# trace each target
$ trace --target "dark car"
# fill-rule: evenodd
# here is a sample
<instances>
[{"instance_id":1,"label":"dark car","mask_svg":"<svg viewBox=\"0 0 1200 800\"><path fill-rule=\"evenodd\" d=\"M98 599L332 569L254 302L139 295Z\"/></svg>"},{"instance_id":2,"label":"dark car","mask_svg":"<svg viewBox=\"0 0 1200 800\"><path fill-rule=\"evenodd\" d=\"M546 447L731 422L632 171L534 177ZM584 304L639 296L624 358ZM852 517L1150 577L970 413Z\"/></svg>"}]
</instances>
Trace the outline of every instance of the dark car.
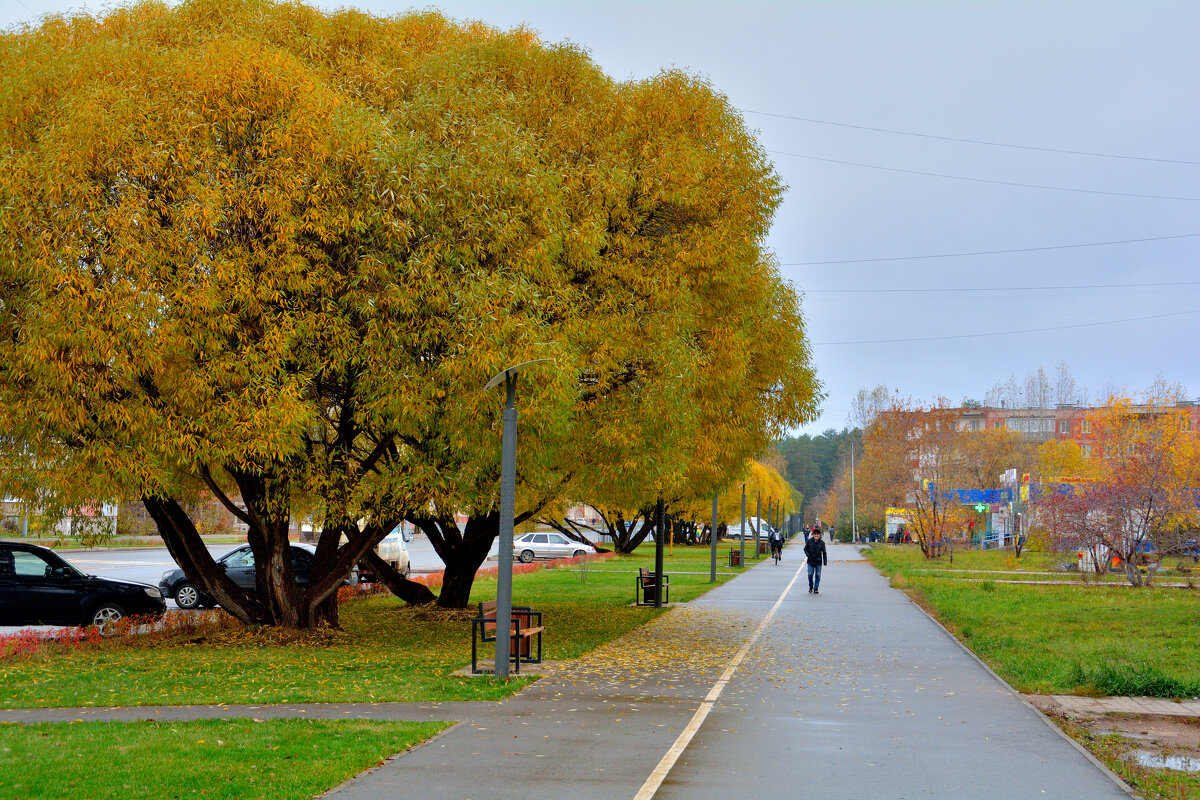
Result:
<instances>
[{"instance_id":1,"label":"dark car","mask_svg":"<svg viewBox=\"0 0 1200 800\"><path fill-rule=\"evenodd\" d=\"M215 600L202 592L187 578L182 569L177 568L164 573L158 585L163 597L172 598L181 609L216 606ZM252 591L256 590L255 556L249 544L231 550L217 560L217 564L223 568L230 579L240 587ZM307 543L291 543L293 573L299 587L307 586L316 551L315 546ZM358 584L358 573L355 567L342 583L349 585Z\"/></svg>"},{"instance_id":2,"label":"dark car","mask_svg":"<svg viewBox=\"0 0 1200 800\"><path fill-rule=\"evenodd\" d=\"M108 624L127 616L144 615L159 617L165 613L165 602L159 590L151 585L98 577L86 574L49 549L32 544L0 542L0 625L93 625L102 630Z\"/></svg>"}]
</instances>

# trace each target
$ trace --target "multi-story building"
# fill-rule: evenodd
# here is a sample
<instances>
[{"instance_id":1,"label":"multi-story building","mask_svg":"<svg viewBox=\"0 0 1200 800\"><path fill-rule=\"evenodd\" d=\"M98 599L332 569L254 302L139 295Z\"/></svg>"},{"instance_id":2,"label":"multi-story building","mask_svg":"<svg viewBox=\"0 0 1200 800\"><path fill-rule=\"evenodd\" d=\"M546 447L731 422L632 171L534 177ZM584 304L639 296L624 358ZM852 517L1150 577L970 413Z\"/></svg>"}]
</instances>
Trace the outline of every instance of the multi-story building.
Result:
<instances>
[{"instance_id":1,"label":"multi-story building","mask_svg":"<svg viewBox=\"0 0 1200 800\"><path fill-rule=\"evenodd\" d=\"M1074 441L1080 445L1085 458L1098 457L1104 454L1093 451L1096 446L1090 418L1099 408L1064 404L1051 408L1023 408L965 407L961 409L960 430L979 431L996 428L1003 428L1019 432L1029 439L1040 442L1053 439ZM1132 413L1147 416L1182 410L1186 412L1183 418L1185 429L1192 432L1200 431L1200 401L1184 401L1173 406L1133 406Z\"/></svg>"}]
</instances>

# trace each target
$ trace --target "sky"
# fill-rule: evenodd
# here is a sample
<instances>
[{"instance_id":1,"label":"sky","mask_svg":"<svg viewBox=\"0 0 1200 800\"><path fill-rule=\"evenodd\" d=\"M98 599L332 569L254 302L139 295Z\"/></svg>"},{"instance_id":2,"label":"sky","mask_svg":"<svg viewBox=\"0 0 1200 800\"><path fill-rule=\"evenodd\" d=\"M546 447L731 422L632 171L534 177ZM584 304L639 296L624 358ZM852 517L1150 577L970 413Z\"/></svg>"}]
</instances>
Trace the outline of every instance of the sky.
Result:
<instances>
[{"instance_id":1,"label":"sky","mask_svg":"<svg viewBox=\"0 0 1200 800\"><path fill-rule=\"evenodd\" d=\"M880 385L918 401L982 399L995 382L1064 363L1094 401L1112 388L1143 391L1160 375L1200 397L1200 2L1129 1L805 2L622 0L551 2L449 0L417 6L505 28L527 26L547 41L580 44L613 79L639 79L673 67L704 76L739 109L789 187L767 243L801 299L817 372L826 394L820 417L796 432L817 433L848 425L851 400L859 389ZM86 7L62 0L0 0L0 28ZM313 4L331 9L347 4L380 15L401 13L415 6L385 0Z\"/></svg>"}]
</instances>

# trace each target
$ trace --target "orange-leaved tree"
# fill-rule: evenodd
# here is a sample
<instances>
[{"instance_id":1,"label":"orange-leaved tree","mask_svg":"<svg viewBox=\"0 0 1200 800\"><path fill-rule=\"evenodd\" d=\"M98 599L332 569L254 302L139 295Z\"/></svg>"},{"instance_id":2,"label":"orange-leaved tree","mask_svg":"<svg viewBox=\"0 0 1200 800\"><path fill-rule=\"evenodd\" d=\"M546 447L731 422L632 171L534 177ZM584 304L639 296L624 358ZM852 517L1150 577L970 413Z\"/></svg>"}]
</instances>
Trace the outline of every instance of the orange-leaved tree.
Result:
<instances>
[{"instance_id":1,"label":"orange-leaved tree","mask_svg":"<svg viewBox=\"0 0 1200 800\"><path fill-rule=\"evenodd\" d=\"M189 0L176 6L143 2L96 17L54 18L0 38L0 303L0 417L5 487L27 497L50 490L65 502L134 495L146 506L172 554L200 587L243 621L295 626L336 623L336 587L348 569L403 518L423 528L448 566L439 603L461 607L497 530L501 394L481 391L488 377L510 364L548 356L555 364L521 379L520 519L580 485L611 499L681 494L690 470L712 477L810 414L816 393L797 303L761 246L781 189L769 163L727 102L702 81L674 72L637 83L612 82L577 47L545 45L527 31L502 32L425 13L386 18L257 0ZM258 572L257 592L242 591L213 563L185 507L199 492L213 495L247 525ZM311 510L321 530L311 582L301 591L292 579L286 531L298 508ZM413 600L433 599L427 590L408 587Z\"/></svg>"},{"instance_id":2,"label":"orange-leaved tree","mask_svg":"<svg viewBox=\"0 0 1200 800\"><path fill-rule=\"evenodd\" d=\"M1087 460L1084 479L1053 495L1047 501L1049 512L1069 544L1118 556L1131 586L1150 585L1154 569L1140 569L1165 554L1195 550L1195 532L1200 522L1200 445L1192 428L1191 408L1152 399L1137 405L1129 397L1112 397L1104 407L1089 413L1092 458Z\"/></svg>"}]
</instances>

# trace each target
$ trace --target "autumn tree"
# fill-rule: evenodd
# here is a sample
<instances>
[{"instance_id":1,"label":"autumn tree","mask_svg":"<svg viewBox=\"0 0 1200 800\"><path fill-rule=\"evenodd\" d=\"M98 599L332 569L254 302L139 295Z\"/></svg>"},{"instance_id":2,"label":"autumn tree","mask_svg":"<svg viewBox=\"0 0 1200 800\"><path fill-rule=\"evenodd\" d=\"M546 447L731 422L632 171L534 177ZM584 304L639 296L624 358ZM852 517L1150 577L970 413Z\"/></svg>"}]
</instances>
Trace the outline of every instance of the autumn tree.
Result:
<instances>
[{"instance_id":1,"label":"autumn tree","mask_svg":"<svg viewBox=\"0 0 1200 800\"><path fill-rule=\"evenodd\" d=\"M945 400L927 406L896 397L863 433L863 455L856 468L856 499L869 517L882 518L887 507L909 508L910 531L926 558L941 556L966 523L966 512L953 497L953 491L969 486L964 463L958 410L947 406ZM849 481L839 477L838 491L831 493L839 508L844 508L848 502L844 495Z\"/></svg>"},{"instance_id":2,"label":"autumn tree","mask_svg":"<svg viewBox=\"0 0 1200 800\"><path fill-rule=\"evenodd\" d=\"M1051 496L1047 501L1048 513L1074 546L1102 550L1120 557L1128 581L1135 587L1151 583L1152 569L1143 577L1141 569L1153 555L1182 551L1200 523L1200 511L1196 489L1200 484L1200 447L1191 428L1190 409L1155 403L1135 405L1127 398L1112 398L1105 407L1087 415L1094 435L1093 455L1083 480Z\"/></svg>"},{"instance_id":3,"label":"autumn tree","mask_svg":"<svg viewBox=\"0 0 1200 800\"><path fill-rule=\"evenodd\" d=\"M242 620L296 626L336 622L335 590L344 573L404 518L424 530L448 567L439 603L461 606L497 532L501 396L480 391L488 376L517 361L550 356L554 366L522 379L519 520L583 485L614 502L709 492L778 432L811 416L817 393L797 299L762 247L781 189L768 161L727 101L704 82L675 71L630 84L611 81L576 47L545 45L527 31L501 32L427 13L384 18L257 1L190 0L175 7L143 2L99 17L56 18L0 38L0 308L0 422L10 435L0 446L6 487L26 495L51 485L64 503L133 494L145 505L175 559L200 587ZM213 495L247 525L258 571L258 591L244 592L215 567L186 508L201 492ZM321 530L311 584L301 592L292 580L286 529L297 508L312 509Z\"/></svg>"}]
</instances>

